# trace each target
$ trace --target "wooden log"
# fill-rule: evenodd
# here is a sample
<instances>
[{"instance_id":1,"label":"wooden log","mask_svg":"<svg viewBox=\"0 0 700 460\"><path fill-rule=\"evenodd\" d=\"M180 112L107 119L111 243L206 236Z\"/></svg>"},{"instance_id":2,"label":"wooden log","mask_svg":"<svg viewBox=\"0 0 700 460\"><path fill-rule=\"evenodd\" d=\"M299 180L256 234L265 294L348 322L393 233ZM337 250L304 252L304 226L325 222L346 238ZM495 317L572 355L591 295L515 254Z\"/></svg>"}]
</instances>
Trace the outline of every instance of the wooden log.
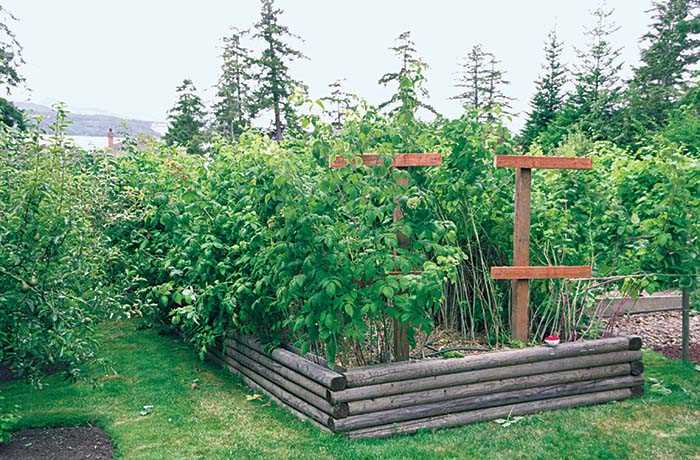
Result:
<instances>
[{"instance_id":1,"label":"wooden log","mask_svg":"<svg viewBox=\"0 0 700 460\"><path fill-rule=\"evenodd\" d=\"M629 337L617 337L605 339L565 343L553 348L543 346L517 350L497 352L451 359L414 361L401 363L391 363L350 369L345 372L348 387L353 387L453 373L464 371L490 368L548 360L588 355L628 350L631 342Z\"/></svg>"},{"instance_id":2,"label":"wooden log","mask_svg":"<svg viewBox=\"0 0 700 460\"><path fill-rule=\"evenodd\" d=\"M629 345L629 349L632 350L640 350L642 346L642 340L640 336L629 336L630 343Z\"/></svg>"},{"instance_id":3,"label":"wooden log","mask_svg":"<svg viewBox=\"0 0 700 460\"><path fill-rule=\"evenodd\" d=\"M232 334L233 338L238 341L263 354L266 354L272 359L278 362L318 383L319 383L332 390L343 390L346 386L346 379L344 375L336 372L312 362L301 357L296 354L282 348L278 348L267 354L261 344L257 340L247 337Z\"/></svg>"},{"instance_id":4,"label":"wooden log","mask_svg":"<svg viewBox=\"0 0 700 460\"><path fill-rule=\"evenodd\" d=\"M298 397L290 393L281 387L242 364L233 360L228 360L227 363L231 365L239 373L251 380L268 393L276 397L284 403L327 427L332 427L332 417L326 413L322 411Z\"/></svg>"},{"instance_id":5,"label":"wooden log","mask_svg":"<svg viewBox=\"0 0 700 460\"><path fill-rule=\"evenodd\" d=\"M589 278L592 274L592 270L590 266L526 266L519 265L515 266L497 266L491 267L491 275L494 280L514 280L518 281L522 280L539 279L558 279L565 278L569 279L582 278Z\"/></svg>"},{"instance_id":6,"label":"wooden log","mask_svg":"<svg viewBox=\"0 0 700 460\"><path fill-rule=\"evenodd\" d=\"M425 429L436 429L456 426L508 417L529 415L548 410L553 410L585 406L627 399L634 395L630 389L621 389L556 398L540 401L533 401L490 408L444 415L417 420L408 421L351 431L346 434L351 438L382 438L398 434L406 434Z\"/></svg>"},{"instance_id":7,"label":"wooden log","mask_svg":"<svg viewBox=\"0 0 700 460\"><path fill-rule=\"evenodd\" d=\"M518 389L539 388L551 385L626 376L632 375L630 362L608 366L578 369L574 370L491 381L413 392L399 394L349 402L349 415L354 415L449 400L485 394L489 394L514 390Z\"/></svg>"},{"instance_id":8,"label":"wooden log","mask_svg":"<svg viewBox=\"0 0 700 460\"><path fill-rule=\"evenodd\" d=\"M335 418L345 418L348 414L348 408L347 403L340 403L331 405L325 398L320 397L307 389L289 380L285 379L282 375L275 372L260 364L241 353L234 350L230 350L229 359L232 359L243 365L297 397L311 404L317 408Z\"/></svg>"},{"instance_id":9,"label":"wooden log","mask_svg":"<svg viewBox=\"0 0 700 460\"><path fill-rule=\"evenodd\" d=\"M288 411L301 420L312 424L323 431L331 433L330 429L291 406L285 403L243 374L233 366L223 361L220 355L218 356L210 352L206 355L211 361L239 377L248 387L265 395L273 401L280 407Z\"/></svg>"},{"instance_id":10,"label":"wooden log","mask_svg":"<svg viewBox=\"0 0 700 460\"><path fill-rule=\"evenodd\" d=\"M583 157L532 156L518 155L513 156L503 155L499 155L494 158L494 163L495 167L521 168L528 169L592 169L592 159Z\"/></svg>"},{"instance_id":11,"label":"wooden log","mask_svg":"<svg viewBox=\"0 0 700 460\"><path fill-rule=\"evenodd\" d=\"M341 391L328 393L332 402L346 402L398 394L466 384L557 372L569 370L604 366L639 361L641 357L641 351L619 351L610 353L581 356L562 359L483 369L397 381L359 387L354 387Z\"/></svg>"},{"instance_id":12,"label":"wooden log","mask_svg":"<svg viewBox=\"0 0 700 460\"><path fill-rule=\"evenodd\" d=\"M497 393L493 393L426 404L357 415L338 420L333 420L332 431L341 432L404 421L419 419L456 412L461 412L491 407L574 395L612 390L637 386L643 383L643 377L627 376L601 380L593 380L563 384L552 385Z\"/></svg>"},{"instance_id":13,"label":"wooden log","mask_svg":"<svg viewBox=\"0 0 700 460\"><path fill-rule=\"evenodd\" d=\"M306 377L271 359L267 356L252 349L243 344L237 342L236 347L231 347L230 341L227 350L230 354L231 350L239 352L245 355L249 358L263 365L272 371L297 384L325 399L328 391L326 387L311 380Z\"/></svg>"},{"instance_id":14,"label":"wooden log","mask_svg":"<svg viewBox=\"0 0 700 460\"><path fill-rule=\"evenodd\" d=\"M630 364L631 370L630 374L634 376L638 376L643 374L644 368L643 362L641 361L635 361L631 363Z\"/></svg>"}]
</instances>

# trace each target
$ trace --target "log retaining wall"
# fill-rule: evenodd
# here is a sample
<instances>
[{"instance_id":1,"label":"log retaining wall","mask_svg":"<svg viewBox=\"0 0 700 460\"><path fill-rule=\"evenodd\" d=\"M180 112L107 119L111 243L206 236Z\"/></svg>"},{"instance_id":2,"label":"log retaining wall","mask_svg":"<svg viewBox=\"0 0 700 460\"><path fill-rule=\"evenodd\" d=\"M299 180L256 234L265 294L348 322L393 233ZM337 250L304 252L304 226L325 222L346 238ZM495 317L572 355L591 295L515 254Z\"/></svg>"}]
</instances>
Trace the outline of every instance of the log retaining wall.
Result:
<instances>
[{"instance_id":1,"label":"log retaining wall","mask_svg":"<svg viewBox=\"0 0 700 460\"><path fill-rule=\"evenodd\" d=\"M264 393L297 416L327 431L343 433L352 438L375 438L453 426L511 416L532 414L541 411L597 404L641 395L643 390L643 366L641 362L641 339L637 337L620 337L562 344L554 348L538 347L476 355L463 358L401 362L335 371L286 349L278 348L269 353L253 338L233 335L221 342L209 355L212 360L239 375L251 387Z\"/></svg>"}]
</instances>

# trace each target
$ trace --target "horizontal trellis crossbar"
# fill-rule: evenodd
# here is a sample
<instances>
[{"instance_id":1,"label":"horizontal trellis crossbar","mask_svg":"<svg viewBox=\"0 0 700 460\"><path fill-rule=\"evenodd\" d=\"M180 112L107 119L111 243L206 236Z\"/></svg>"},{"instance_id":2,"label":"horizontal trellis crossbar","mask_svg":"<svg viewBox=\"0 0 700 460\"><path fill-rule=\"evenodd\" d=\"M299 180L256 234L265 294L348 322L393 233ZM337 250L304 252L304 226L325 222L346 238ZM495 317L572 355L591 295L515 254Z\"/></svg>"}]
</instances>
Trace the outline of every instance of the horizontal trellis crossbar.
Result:
<instances>
[{"instance_id":1,"label":"horizontal trellis crossbar","mask_svg":"<svg viewBox=\"0 0 700 460\"><path fill-rule=\"evenodd\" d=\"M491 268L491 276L497 280L520 280L539 279L588 278L592 276L592 270L591 266L497 266Z\"/></svg>"},{"instance_id":2,"label":"horizontal trellis crossbar","mask_svg":"<svg viewBox=\"0 0 700 460\"><path fill-rule=\"evenodd\" d=\"M431 166L439 166L442 161L442 156L438 153L404 153L395 155L392 160L391 166L399 168L404 167ZM358 164L360 157L364 166L377 166L383 164L383 160L382 156L375 154L364 154L358 157ZM341 168L346 167L349 163L347 159L338 155L331 163L331 168Z\"/></svg>"},{"instance_id":3,"label":"horizontal trellis crossbar","mask_svg":"<svg viewBox=\"0 0 700 460\"><path fill-rule=\"evenodd\" d=\"M516 155L512 156L504 155L495 156L494 164L497 167L520 168L525 169L592 169L592 159L583 157L568 157L546 156L536 156Z\"/></svg>"}]
</instances>

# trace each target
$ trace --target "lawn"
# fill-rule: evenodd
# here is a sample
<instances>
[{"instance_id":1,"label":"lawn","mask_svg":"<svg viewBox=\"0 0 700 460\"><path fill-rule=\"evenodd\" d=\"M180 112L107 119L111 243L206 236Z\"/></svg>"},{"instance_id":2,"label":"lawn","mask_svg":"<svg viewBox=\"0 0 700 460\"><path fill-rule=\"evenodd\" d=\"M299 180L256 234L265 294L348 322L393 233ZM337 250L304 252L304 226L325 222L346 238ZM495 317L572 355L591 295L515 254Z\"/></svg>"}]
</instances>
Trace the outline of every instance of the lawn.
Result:
<instances>
[{"instance_id":1,"label":"lawn","mask_svg":"<svg viewBox=\"0 0 700 460\"><path fill-rule=\"evenodd\" d=\"M646 393L644 398L594 407L568 410L527 417L507 427L492 422L383 440L350 441L340 436L324 433L290 415L264 398L257 397L234 376L210 364L199 361L194 352L176 338L161 335L155 330L138 330L134 322L105 323L100 329L101 353L108 363L89 369L85 379L73 384L55 376L45 379L45 389L37 390L23 382L0 383L1 405L19 405L20 427L59 426L92 423L101 427L112 437L118 459L203 459L248 458L341 459L392 458L408 459L457 458L700 458L700 373L695 368L650 352L644 354L647 375ZM141 416L144 405L153 405L152 412Z\"/></svg>"}]
</instances>

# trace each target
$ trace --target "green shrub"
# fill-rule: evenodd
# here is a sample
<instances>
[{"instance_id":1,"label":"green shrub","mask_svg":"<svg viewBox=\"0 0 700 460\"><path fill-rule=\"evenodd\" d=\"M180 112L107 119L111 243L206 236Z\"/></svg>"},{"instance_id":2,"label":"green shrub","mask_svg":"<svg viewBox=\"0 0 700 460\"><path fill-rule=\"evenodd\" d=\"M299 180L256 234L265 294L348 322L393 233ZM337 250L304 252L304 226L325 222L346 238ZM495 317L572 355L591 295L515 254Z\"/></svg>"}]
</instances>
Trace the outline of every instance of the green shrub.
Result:
<instances>
[{"instance_id":1,"label":"green shrub","mask_svg":"<svg viewBox=\"0 0 700 460\"><path fill-rule=\"evenodd\" d=\"M60 111L54 134L46 144L35 130L24 133L13 130L0 129L0 269L0 361L19 375L37 376L39 371L59 368L76 375L80 363L93 356L94 345L89 333L96 318L110 300L103 263L110 255L102 230L104 194L94 166L94 160L68 142L62 135L64 115Z\"/></svg>"}]
</instances>

